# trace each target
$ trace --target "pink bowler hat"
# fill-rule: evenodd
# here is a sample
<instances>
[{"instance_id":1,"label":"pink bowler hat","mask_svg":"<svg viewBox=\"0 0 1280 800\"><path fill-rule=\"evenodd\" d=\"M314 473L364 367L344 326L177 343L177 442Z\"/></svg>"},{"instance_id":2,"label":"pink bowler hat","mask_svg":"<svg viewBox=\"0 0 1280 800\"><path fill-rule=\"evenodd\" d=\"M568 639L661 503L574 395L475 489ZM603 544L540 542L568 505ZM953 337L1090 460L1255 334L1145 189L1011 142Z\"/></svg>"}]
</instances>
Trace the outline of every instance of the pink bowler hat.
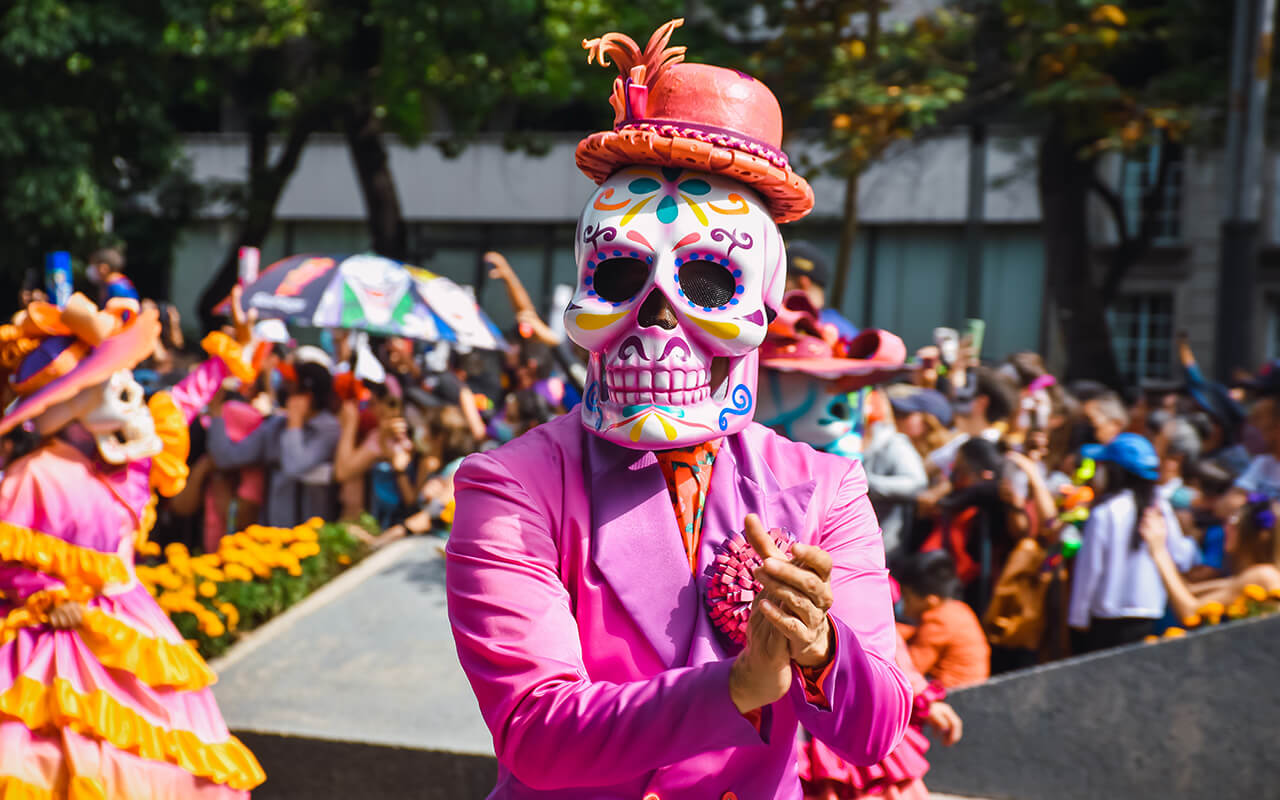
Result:
<instances>
[{"instance_id":1,"label":"pink bowler hat","mask_svg":"<svg viewBox=\"0 0 1280 800\"><path fill-rule=\"evenodd\" d=\"M851 340L841 340L834 326L820 322L819 313L803 291L795 290L784 296L781 310L769 325L767 337L760 349L760 364L762 368L786 372L798 372L837 382L840 388L847 391L888 381L906 372L906 346L899 337L887 331L866 328Z\"/></svg>"},{"instance_id":2,"label":"pink bowler hat","mask_svg":"<svg viewBox=\"0 0 1280 800\"><path fill-rule=\"evenodd\" d=\"M619 72L610 101L615 111L615 129L594 134L581 141L575 154L578 167L598 185L623 166L641 164L681 168L725 175L752 187L765 202L778 223L800 219L812 209L815 195L806 180L792 170L782 147L782 113L773 93L762 83L738 71L710 65L682 63L685 47L666 47L673 31L684 22L677 18L657 29L642 52L631 38L615 32L582 43L589 52L588 63L595 59L603 66L615 65Z\"/></svg>"},{"instance_id":3,"label":"pink bowler hat","mask_svg":"<svg viewBox=\"0 0 1280 800\"><path fill-rule=\"evenodd\" d=\"M62 309L47 303L33 303L16 317L12 324L0 326L0 369L6 395L18 397L0 420L0 435L42 414L51 407L70 399L85 389L103 383L120 369L131 369L152 354L161 329L157 311L153 308L139 313L136 301L113 299L103 311L81 294L75 294Z\"/></svg>"}]
</instances>

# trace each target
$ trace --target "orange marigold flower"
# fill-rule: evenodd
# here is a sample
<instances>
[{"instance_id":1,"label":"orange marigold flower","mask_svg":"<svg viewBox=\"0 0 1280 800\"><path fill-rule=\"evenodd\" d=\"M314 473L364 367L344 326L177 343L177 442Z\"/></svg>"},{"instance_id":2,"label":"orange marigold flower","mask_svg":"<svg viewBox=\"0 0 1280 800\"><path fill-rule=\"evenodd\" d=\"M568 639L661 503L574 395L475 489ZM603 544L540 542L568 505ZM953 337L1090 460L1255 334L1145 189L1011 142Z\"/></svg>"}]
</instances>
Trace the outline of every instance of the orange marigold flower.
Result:
<instances>
[{"instance_id":1,"label":"orange marigold flower","mask_svg":"<svg viewBox=\"0 0 1280 800\"><path fill-rule=\"evenodd\" d=\"M1267 590L1258 584L1247 584L1242 591L1243 595L1254 602L1262 602L1266 600L1268 596Z\"/></svg>"},{"instance_id":2,"label":"orange marigold flower","mask_svg":"<svg viewBox=\"0 0 1280 800\"><path fill-rule=\"evenodd\" d=\"M1177 627L1169 627L1164 633L1164 638L1177 638L1184 637L1187 632L1185 629Z\"/></svg>"},{"instance_id":3,"label":"orange marigold flower","mask_svg":"<svg viewBox=\"0 0 1280 800\"><path fill-rule=\"evenodd\" d=\"M1221 602L1213 601L1202 605L1197 611L1198 614L1205 617L1212 616L1222 616L1225 612L1225 607Z\"/></svg>"},{"instance_id":4,"label":"orange marigold flower","mask_svg":"<svg viewBox=\"0 0 1280 800\"><path fill-rule=\"evenodd\" d=\"M1226 613L1228 618L1233 619L1242 618L1248 614L1248 607L1243 596L1233 601L1227 608Z\"/></svg>"},{"instance_id":5,"label":"orange marigold flower","mask_svg":"<svg viewBox=\"0 0 1280 800\"><path fill-rule=\"evenodd\" d=\"M1202 624L1201 616L1194 614L1182 618L1183 626L1188 629L1197 627Z\"/></svg>"},{"instance_id":6,"label":"orange marigold flower","mask_svg":"<svg viewBox=\"0 0 1280 800\"><path fill-rule=\"evenodd\" d=\"M1152 634L1144 637L1144 642L1148 644L1154 643L1159 641L1160 637L1156 635Z\"/></svg>"},{"instance_id":7,"label":"orange marigold flower","mask_svg":"<svg viewBox=\"0 0 1280 800\"><path fill-rule=\"evenodd\" d=\"M239 610L232 604L228 602L224 602L217 607L226 619L227 627L231 630L235 630L238 625L240 618Z\"/></svg>"},{"instance_id":8,"label":"orange marigold flower","mask_svg":"<svg viewBox=\"0 0 1280 800\"><path fill-rule=\"evenodd\" d=\"M198 590L201 597L207 598L211 598L215 596L217 592L217 585L209 581L204 581L199 586Z\"/></svg>"},{"instance_id":9,"label":"orange marigold flower","mask_svg":"<svg viewBox=\"0 0 1280 800\"><path fill-rule=\"evenodd\" d=\"M348 555L344 554L339 554L336 559L338 564L343 565L348 565L352 563L352 559Z\"/></svg>"}]
</instances>

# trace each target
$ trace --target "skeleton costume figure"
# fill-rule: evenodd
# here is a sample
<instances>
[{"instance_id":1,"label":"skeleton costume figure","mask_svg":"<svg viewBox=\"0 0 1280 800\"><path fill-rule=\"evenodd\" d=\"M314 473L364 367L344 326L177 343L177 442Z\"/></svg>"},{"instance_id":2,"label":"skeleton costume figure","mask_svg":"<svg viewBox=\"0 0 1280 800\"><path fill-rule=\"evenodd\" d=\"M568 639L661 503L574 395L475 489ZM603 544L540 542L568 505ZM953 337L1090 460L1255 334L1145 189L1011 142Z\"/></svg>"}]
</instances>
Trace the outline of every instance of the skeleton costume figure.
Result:
<instances>
[{"instance_id":1,"label":"skeleton costume figure","mask_svg":"<svg viewBox=\"0 0 1280 800\"><path fill-rule=\"evenodd\" d=\"M769 327L769 334L761 350L762 369L757 420L793 440L803 442L825 452L858 459L862 457L864 388L904 372L906 349L900 338L886 331L867 329L851 340L841 341L835 326L821 323L818 311L802 290L787 293L781 310Z\"/></svg>"},{"instance_id":2,"label":"skeleton costume figure","mask_svg":"<svg viewBox=\"0 0 1280 800\"><path fill-rule=\"evenodd\" d=\"M678 20L660 27L643 49L619 33L584 42L592 59L619 70L612 97L616 128L587 137L577 148L578 166L598 184L579 219L576 242L579 281L564 316L568 335L591 354L582 406L488 453L469 456L455 475L456 514L448 547L449 614L460 659L493 737L500 770L495 798L799 799L795 733L800 724L853 763L874 764L895 747L907 723L911 690L894 662L896 640L882 546L860 465L785 439L751 420L757 403L758 350L782 299L785 263L779 224L810 211L814 195L781 151L781 112L770 90L741 72L682 61L684 49L666 46Z\"/></svg>"},{"instance_id":3,"label":"skeleton costume figure","mask_svg":"<svg viewBox=\"0 0 1280 800\"><path fill-rule=\"evenodd\" d=\"M209 687L215 677L134 575L134 556L155 520L154 493L171 496L182 490L187 474L188 424L228 376L253 379L240 343L218 332L203 343L212 356L175 387L146 401L130 370L153 351L160 327L155 310L139 312L136 301L112 300L103 311L82 295L74 295L63 309L44 303L32 304L9 325L0 326L0 371L6 395L16 398L0 421L0 435L26 423L44 440L36 451L7 466L0 482L0 797L122 799L242 798L265 778L254 756L227 731Z\"/></svg>"}]
</instances>

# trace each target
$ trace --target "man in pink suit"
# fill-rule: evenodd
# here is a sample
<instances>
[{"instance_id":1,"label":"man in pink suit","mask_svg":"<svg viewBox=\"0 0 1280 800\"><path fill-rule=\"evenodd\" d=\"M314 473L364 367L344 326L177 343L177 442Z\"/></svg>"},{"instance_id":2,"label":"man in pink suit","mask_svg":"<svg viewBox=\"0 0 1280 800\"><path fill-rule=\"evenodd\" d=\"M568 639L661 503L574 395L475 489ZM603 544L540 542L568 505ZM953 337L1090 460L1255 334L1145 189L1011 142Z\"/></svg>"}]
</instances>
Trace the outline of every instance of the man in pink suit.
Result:
<instances>
[{"instance_id":1,"label":"man in pink suit","mask_svg":"<svg viewBox=\"0 0 1280 800\"><path fill-rule=\"evenodd\" d=\"M759 346L782 297L786 255L776 223L798 218L812 207L812 191L781 153L781 113L769 89L739 72L681 61L685 49L666 47L678 19L660 28L643 50L618 33L585 43L594 59L619 67L613 95L616 129L593 135L578 146L578 165L600 185L580 217L575 245L580 285L564 316L569 336L591 354L582 408L494 451L469 457L455 475L456 514L448 549L449 611L460 658L491 731L500 767L495 798L799 799L795 746L799 724L854 764L874 764L898 744L907 722L912 691L894 662L895 636L882 546L861 465L791 442L752 422Z\"/></svg>"}]
</instances>

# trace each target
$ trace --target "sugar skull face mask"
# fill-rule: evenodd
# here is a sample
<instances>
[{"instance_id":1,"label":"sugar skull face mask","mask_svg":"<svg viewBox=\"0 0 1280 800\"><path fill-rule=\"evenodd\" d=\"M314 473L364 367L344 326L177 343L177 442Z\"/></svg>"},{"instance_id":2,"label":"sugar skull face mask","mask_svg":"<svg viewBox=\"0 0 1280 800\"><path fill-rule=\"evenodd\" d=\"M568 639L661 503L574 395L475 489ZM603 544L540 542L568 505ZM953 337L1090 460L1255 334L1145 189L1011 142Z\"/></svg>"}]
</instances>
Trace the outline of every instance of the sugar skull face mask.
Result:
<instances>
[{"instance_id":1,"label":"sugar skull face mask","mask_svg":"<svg viewBox=\"0 0 1280 800\"><path fill-rule=\"evenodd\" d=\"M819 450L849 457L861 457L861 437L859 433L861 409L861 395L857 392L837 392L832 389L829 381L802 373L788 373L764 369L761 375L756 419L762 424L771 427L792 440L805 443Z\"/></svg>"},{"instance_id":2,"label":"sugar skull face mask","mask_svg":"<svg viewBox=\"0 0 1280 800\"><path fill-rule=\"evenodd\" d=\"M580 217L575 243L579 285L564 315L568 337L591 353L581 419L589 430L620 445L640 449L663 449L699 443L741 431L752 419L756 404L757 349L767 333L768 310L780 304L785 278L785 254L778 228L758 196L744 185L725 177L674 168L638 166L621 169L598 187Z\"/></svg>"}]
</instances>

